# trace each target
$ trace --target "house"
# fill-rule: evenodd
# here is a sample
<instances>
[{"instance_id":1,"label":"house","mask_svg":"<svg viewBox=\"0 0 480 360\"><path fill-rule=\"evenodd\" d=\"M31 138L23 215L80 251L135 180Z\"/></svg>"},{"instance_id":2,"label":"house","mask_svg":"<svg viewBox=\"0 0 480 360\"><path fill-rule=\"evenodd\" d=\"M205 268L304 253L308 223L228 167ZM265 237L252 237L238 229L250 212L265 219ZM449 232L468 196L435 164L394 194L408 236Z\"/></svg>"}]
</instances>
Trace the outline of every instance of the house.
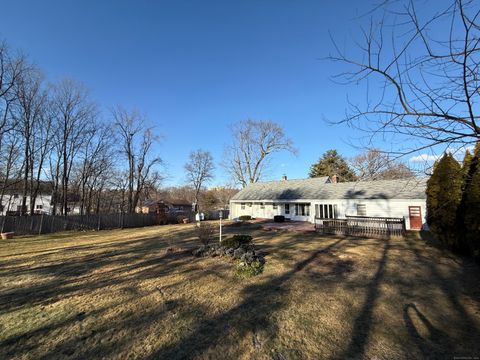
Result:
<instances>
[{"instance_id":1,"label":"house","mask_svg":"<svg viewBox=\"0 0 480 360\"><path fill-rule=\"evenodd\" d=\"M146 214L151 213L158 213L160 208L163 213L178 214L188 213L192 211L192 204L186 203L177 202L173 203L174 202L159 201L148 199L143 201L141 205L137 206L135 210L138 213L142 213Z\"/></svg>"},{"instance_id":2,"label":"house","mask_svg":"<svg viewBox=\"0 0 480 360\"><path fill-rule=\"evenodd\" d=\"M271 219L276 215L283 215L290 220L315 222L315 217L324 218L345 218L345 216L391 217L404 218L407 229L421 229L425 223L426 207L426 179L384 180L337 183L335 178L326 177L294 180L287 180L285 176L281 181L261 182L248 185L230 200L230 219L235 219L243 215L249 215L255 218Z\"/></svg>"},{"instance_id":3,"label":"house","mask_svg":"<svg viewBox=\"0 0 480 360\"><path fill-rule=\"evenodd\" d=\"M4 194L0 202L0 215L7 215L5 214L13 215L20 214L22 209L22 201L23 197L20 191L12 190ZM39 193L35 201L35 214L50 214L52 210L51 201L51 194ZM30 210L30 205L31 201L30 196L26 196L26 213L29 214Z\"/></svg>"}]
</instances>

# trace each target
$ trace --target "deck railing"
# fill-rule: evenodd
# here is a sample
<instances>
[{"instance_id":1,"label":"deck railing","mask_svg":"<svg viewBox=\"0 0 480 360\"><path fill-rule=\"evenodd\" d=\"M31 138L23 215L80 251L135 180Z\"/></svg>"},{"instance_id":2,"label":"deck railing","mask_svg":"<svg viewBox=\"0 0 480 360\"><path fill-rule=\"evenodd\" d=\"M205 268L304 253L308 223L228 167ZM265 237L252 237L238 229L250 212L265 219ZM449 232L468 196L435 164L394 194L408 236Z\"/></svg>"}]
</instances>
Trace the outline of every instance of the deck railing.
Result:
<instances>
[{"instance_id":1,"label":"deck railing","mask_svg":"<svg viewBox=\"0 0 480 360\"><path fill-rule=\"evenodd\" d=\"M375 217L348 216L344 219L328 219L315 217L315 229L321 233L327 234L375 238L381 238L400 237L405 235L406 228L405 223L405 219L401 218Z\"/></svg>"}]
</instances>

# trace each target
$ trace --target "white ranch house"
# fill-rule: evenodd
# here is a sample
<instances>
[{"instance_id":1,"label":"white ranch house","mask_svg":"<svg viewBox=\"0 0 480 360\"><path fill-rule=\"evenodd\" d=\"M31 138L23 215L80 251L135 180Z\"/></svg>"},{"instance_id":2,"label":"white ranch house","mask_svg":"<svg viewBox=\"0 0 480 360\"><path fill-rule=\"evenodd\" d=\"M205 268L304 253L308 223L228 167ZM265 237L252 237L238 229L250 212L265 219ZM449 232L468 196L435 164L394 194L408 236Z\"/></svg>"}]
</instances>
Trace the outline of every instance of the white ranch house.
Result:
<instances>
[{"instance_id":1,"label":"white ranch house","mask_svg":"<svg viewBox=\"0 0 480 360\"><path fill-rule=\"evenodd\" d=\"M283 215L290 220L314 222L315 217L324 218L344 218L348 215L357 216L405 218L406 229L420 230L426 222L426 179L385 180L336 183L328 177L317 178L294 180L286 180L254 183L247 186L233 197L230 202L230 219L234 220L243 215L249 215L255 218L273 219L274 215Z\"/></svg>"}]
</instances>

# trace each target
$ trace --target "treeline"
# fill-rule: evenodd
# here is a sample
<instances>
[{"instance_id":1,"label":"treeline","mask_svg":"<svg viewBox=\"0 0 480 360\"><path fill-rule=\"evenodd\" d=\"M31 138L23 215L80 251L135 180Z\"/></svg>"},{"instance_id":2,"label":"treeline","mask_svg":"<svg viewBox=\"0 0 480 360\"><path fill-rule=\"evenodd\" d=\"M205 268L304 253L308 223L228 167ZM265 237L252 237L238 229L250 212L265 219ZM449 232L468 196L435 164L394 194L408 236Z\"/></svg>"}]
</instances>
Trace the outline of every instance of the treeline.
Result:
<instances>
[{"instance_id":1,"label":"treeline","mask_svg":"<svg viewBox=\"0 0 480 360\"><path fill-rule=\"evenodd\" d=\"M348 159L341 155L334 149L329 150L324 153L317 162L311 165L308 177L337 176L339 182L360 181L390 180L410 178L415 177L415 172L405 164L394 159L390 154L374 148L361 153L350 159Z\"/></svg>"},{"instance_id":2,"label":"treeline","mask_svg":"<svg viewBox=\"0 0 480 360\"><path fill-rule=\"evenodd\" d=\"M477 142L473 156L467 151L462 165L449 153L445 154L434 166L433 172L427 184L427 221L431 230L441 242L454 251L460 253L469 254L480 260L480 142Z\"/></svg>"},{"instance_id":3,"label":"treeline","mask_svg":"<svg viewBox=\"0 0 480 360\"><path fill-rule=\"evenodd\" d=\"M52 83L46 80L41 70L24 56L9 49L6 43L0 43L0 206L7 203L13 189L21 195L21 214L33 213L39 195L48 184L52 197L53 213L67 214L70 204L74 201L80 208L80 213L97 213L105 209L112 211L134 212L141 198L148 195L150 189L155 188L162 177L160 173L162 160L154 151L153 146L158 139L146 118L136 111L130 111L118 106L113 109L107 119L103 118L98 105L91 98L86 88L79 82L67 79Z\"/></svg>"}]
</instances>

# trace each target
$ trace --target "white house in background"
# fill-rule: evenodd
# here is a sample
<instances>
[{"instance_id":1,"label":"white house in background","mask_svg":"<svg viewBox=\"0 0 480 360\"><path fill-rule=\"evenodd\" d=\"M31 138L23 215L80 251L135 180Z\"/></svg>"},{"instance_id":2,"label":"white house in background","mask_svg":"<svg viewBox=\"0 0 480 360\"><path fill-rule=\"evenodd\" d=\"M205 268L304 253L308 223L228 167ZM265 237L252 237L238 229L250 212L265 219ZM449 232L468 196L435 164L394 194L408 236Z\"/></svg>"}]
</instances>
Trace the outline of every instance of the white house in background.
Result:
<instances>
[{"instance_id":1,"label":"white house in background","mask_svg":"<svg viewBox=\"0 0 480 360\"><path fill-rule=\"evenodd\" d=\"M0 204L0 215L6 215L8 211L12 213L15 212L20 213L22 204L22 193L19 191L12 191L6 193L3 197ZM39 193L35 201L35 208L34 212L37 214L50 214L52 210L51 201L51 194ZM27 214L30 210L30 196L27 196L26 201Z\"/></svg>"},{"instance_id":2,"label":"white house in background","mask_svg":"<svg viewBox=\"0 0 480 360\"><path fill-rule=\"evenodd\" d=\"M387 217L405 218L407 229L421 230L426 218L426 179L384 180L337 183L328 177L294 180L288 180L284 176L281 181L261 182L249 185L232 197L230 204L230 219L236 219L243 215L249 215L255 218L271 219L276 215L282 215L292 220L314 222L315 217L326 218L344 218L348 215L354 216Z\"/></svg>"}]
</instances>

